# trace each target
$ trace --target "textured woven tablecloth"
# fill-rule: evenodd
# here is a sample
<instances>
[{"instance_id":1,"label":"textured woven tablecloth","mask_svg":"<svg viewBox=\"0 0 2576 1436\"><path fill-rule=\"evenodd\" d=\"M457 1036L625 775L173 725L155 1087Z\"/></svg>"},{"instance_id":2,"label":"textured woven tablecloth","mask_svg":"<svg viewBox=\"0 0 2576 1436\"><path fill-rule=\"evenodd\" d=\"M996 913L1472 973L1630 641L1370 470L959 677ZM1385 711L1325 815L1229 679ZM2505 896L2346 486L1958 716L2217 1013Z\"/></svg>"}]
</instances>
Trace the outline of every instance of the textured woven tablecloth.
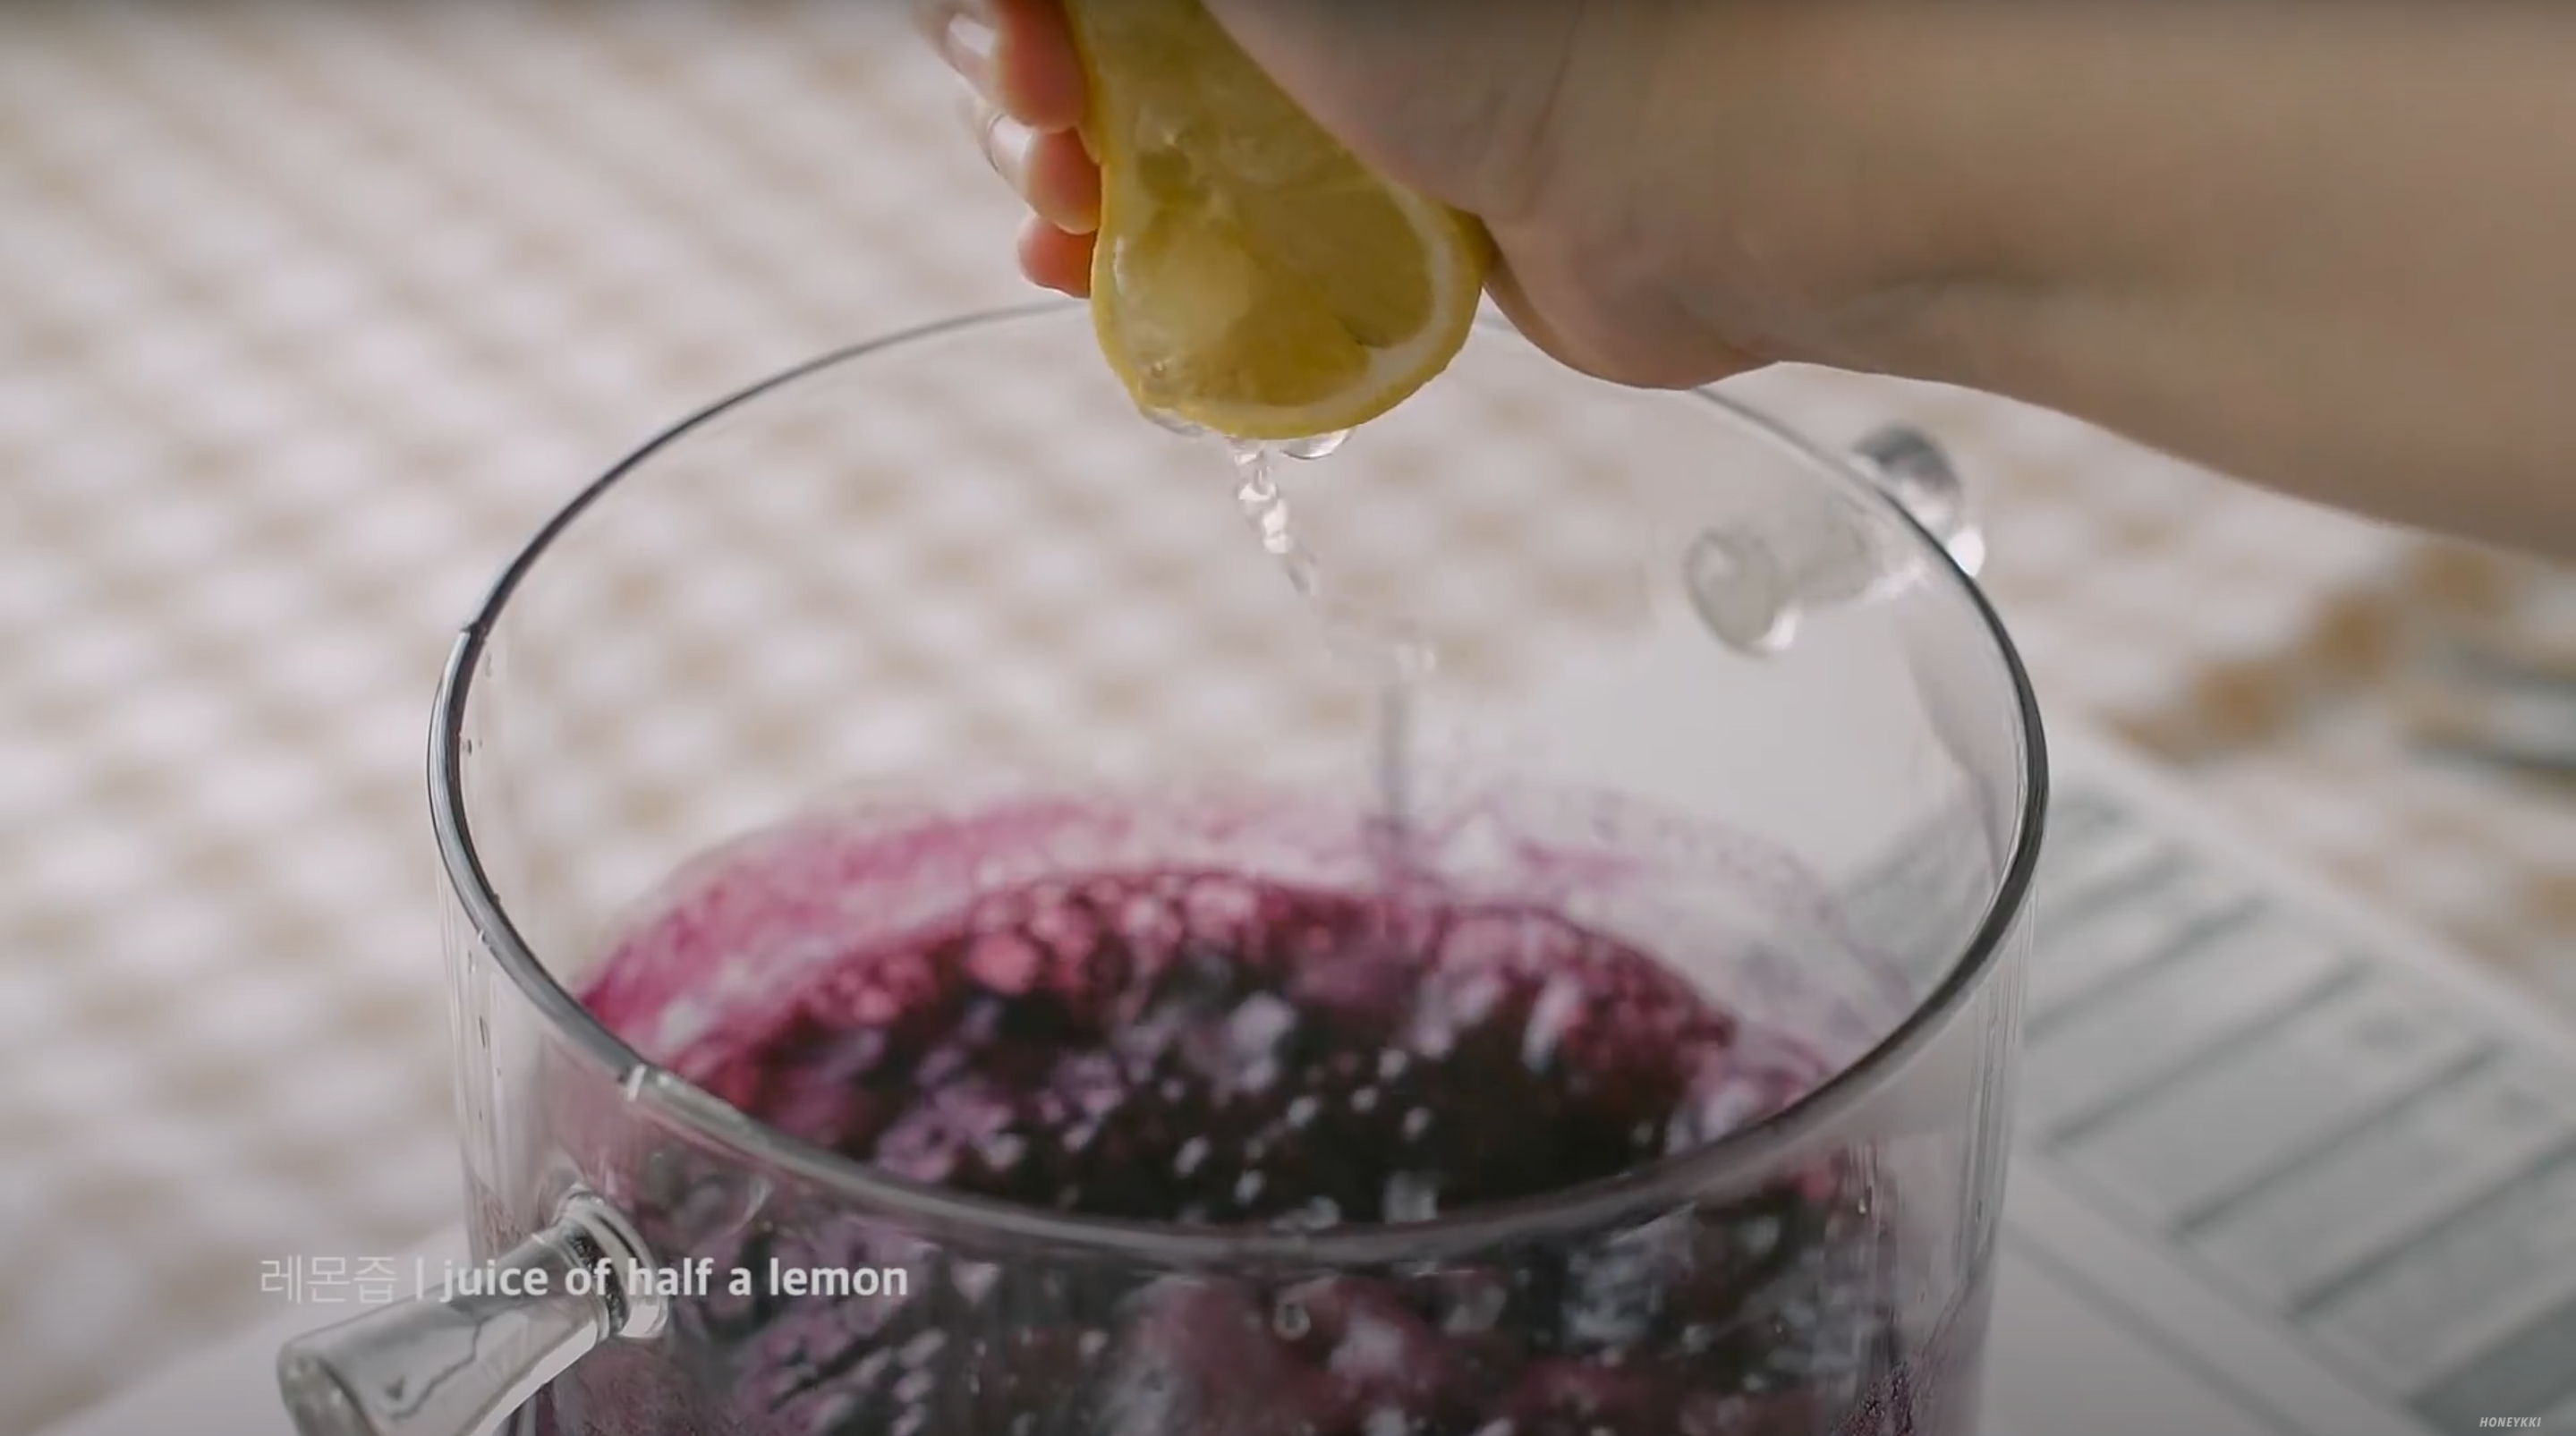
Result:
<instances>
[{"instance_id":1,"label":"textured woven tablecloth","mask_svg":"<svg viewBox=\"0 0 2576 1436\"><path fill-rule=\"evenodd\" d=\"M282 1260L392 1252L454 1212L436 903L419 768L428 694L457 622L517 541L581 481L679 412L822 349L910 323L1024 297L1009 262L1014 210L965 140L949 86L889 4L298 5L28 4L0 9L0 1436L24 1432L286 1296ZM2560 996L2575 994L2576 868L2576 804L2545 782L2406 756L2399 687L2415 616L2492 590L2485 562L2239 488L2044 413L1950 391L1780 371L1743 390L1838 442L1894 417L1925 424L1971 469L1991 518L1991 582L2053 706L2103 719L2187 766L2248 824Z\"/></svg>"}]
</instances>

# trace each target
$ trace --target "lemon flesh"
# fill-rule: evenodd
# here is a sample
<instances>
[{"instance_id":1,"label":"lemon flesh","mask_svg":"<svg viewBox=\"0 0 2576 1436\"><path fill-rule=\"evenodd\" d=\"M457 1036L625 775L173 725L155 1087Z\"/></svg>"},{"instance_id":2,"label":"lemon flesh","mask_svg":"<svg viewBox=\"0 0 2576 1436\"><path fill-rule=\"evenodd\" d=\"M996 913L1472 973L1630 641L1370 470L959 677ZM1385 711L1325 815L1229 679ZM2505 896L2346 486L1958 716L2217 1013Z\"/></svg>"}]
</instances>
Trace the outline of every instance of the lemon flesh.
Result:
<instances>
[{"instance_id":1,"label":"lemon flesh","mask_svg":"<svg viewBox=\"0 0 2576 1436\"><path fill-rule=\"evenodd\" d=\"M1240 439L1282 441L1347 430L1391 410L1445 368L1467 339L1493 253L1477 221L1380 177L1329 136L1243 54L1197 0L1074 0L1068 7L1092 96L1084 138L1103 169L1102 221L1092 269L1091 310L1105 357L1140 407Z\"/></svg>"}]
</instances>

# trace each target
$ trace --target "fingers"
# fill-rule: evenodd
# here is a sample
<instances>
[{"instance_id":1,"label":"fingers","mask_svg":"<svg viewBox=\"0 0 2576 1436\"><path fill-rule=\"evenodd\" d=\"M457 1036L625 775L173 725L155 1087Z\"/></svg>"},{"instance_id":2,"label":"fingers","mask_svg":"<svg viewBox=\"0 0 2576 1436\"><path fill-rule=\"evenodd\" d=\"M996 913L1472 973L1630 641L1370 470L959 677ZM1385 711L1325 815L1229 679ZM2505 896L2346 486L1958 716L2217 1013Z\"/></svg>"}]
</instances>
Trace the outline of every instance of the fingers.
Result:
<instances>
[{"instance_id":1,"label":"fingers","mask_svg":"<svg viewBox=\"0 0 2576 1436\"><path fill-rule=\"evenodd\" d=\"M1033 283L1078 297L1088 294L1094 233L1100 224L1100 171L1076 131L1088 104L1080 62L1060 0L915 0L915 21L942 60L965 81L970 93L966 116L987 163L1034 211L1019 240L1019 267Z\"/></svg>"},{"instance_id":2,"label":"fingers","mask_svg":"<svg viewBox=\"0 0 2576 1436\"><path fill-rule=\"evenodd\" d=\"M968 115L980 148L990 167L1046 222L1074 234L1089 234L1098 227L1101 179L1099 169L1076 133L1069 131L1041 132L1011 117L998 107L979 99L969 102Z\"/></svg>"},{"instance_id":3,"label":"fingers","mask_svg":"<svg viewBox=\"0 0 2576 1436\"><path fill-rule=\"evenodd\" d=\"M1062 0L986 0L994 15L1000 45L995 60L994 98L1012 117L1039 133L1068 132L1083 121L1088 103L1086 85Z\"/></svg>"},{"instance_id":4,"label":"fingers","mask_svg":"<svg viewBox=\"0 0 2576 1436\"><path fill-rule=\"evenodd\" d=\"M928 42L936 55L978 95L989 95L993 88L993 58L1000 42L985 5L968 0L915 0L911 8L914 26Z\"/></svg>"},{"instance_id":5,"label":"fingers","mask_svg":"<svg viewBox=\"0 0 2576 1436\"><path fill-rule=\"evenodd\" d=\"M1077 136L1069 131L1034 135L1022 155L1018 187L1038 216L1073 235L1089 235L1099 227L1102 179L1099 168Z\"/></svg>"},{"instance_id":6,"label":"fingers","mask_svg":"<svg viewBox=\"0 0 2576 1436\"><path fill-rule=\"evenodd\" d=\"M1018 250L1020 270L1033 284L1078 298L1088 298L1091 288L1090 275L1095 245L1095 235L1069 233L1039 218L1032 218L1021 231Z\"/></svg>"},{"instance_id":7,"label":"fingers","mask_svg":"<svg viewBox=\"0 0 2576 1436\"><path fill-rule=\"evenodd\" d=\"M1017 123L1040 135L1070 130L1082 121L1087 100L1079 59L1060 0L914 0L914 20L940 58L984 100Z\"/></svg>"}]
</instances>

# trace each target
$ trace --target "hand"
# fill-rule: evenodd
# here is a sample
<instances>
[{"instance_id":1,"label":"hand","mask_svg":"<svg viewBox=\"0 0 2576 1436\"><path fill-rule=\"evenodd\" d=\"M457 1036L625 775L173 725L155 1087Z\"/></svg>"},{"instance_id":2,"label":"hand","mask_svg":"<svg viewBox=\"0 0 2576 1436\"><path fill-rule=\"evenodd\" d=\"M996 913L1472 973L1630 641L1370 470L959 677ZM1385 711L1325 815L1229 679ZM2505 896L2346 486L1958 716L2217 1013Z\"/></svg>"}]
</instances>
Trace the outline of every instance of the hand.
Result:
<instances>
[{"instance_id":1,"label":"hand","mask_svg":"<svg viewBox=\"0 0 2576 1436\"><path fill-rule=\"evenodd\" d=\"M2576 127L2576 12L2561 6L1909 6L1874 0L1206 0L1218 21L1328 130L1389 176L1482 218L1500 246L1494 297L1531 339L1572 366L1621 383L1675 387L1786 359L1960 384L2055 408L2204 464L2349 507L2512 544L2576 553L2576 407L2565 403L2576 273L2565 259L2576 216L2564 152L2531 138ZM989 14L989 48L942 47L1010 125L994 133L996 162L1036 211L1021 256L1032 280L1080 294L1097 216L1098 174L1073 133L1086 101L1060 0L936 0Z\"/></svg>"},{"instance_id":2,"label":"hand","mask_svg":"<svg viewBox=\"0 0 2576 1436\"><path fill-rule=\"evenodd\" d=\"M1209 0L1213 14L1312 116L1383 173L1483 219L1502 254L1491 292L1524 333L1564 362L1602 378L1654 387L1699 384L1800 352L1813 315L1778 311L1784 297L1838 305L1837 285L1875 277L1841 258L1847 247L1780 232L1774 253L1753 253L1733 219L1769 185L1800 184L1752 145L1741 185L1725 187L1705 135L1724 126L1709 97L1735 86L1749 107L1794 90L1774 67L1800 28L1712 0L1609 4L1497 4L1476 0ZM1021 268L1035 284L1084 295L1099 210L1099 173L1075 130L1085 114L1084 83L1060 0L933 0L923 17L936 47L983 99L986 154L1034 211L1020 241ZM1749 109L1756 137L1774 135L1787 121ZM1744 261L1712 283L1712 263L1733 249ZM1780 280L1784 262L1814 271ZM1723 34L1701 11L1727 19Z\"/></svg>"},{"instance_id":3,"label":"hand","mask_svg":"<svg viewBox=\"0 0 2576 1436\"><path fill-rule=\"evenodd\" d=\"M944 62L969 85L977 97L979 138L988 162L1028 203L1033 213L1023 226L1019 246L1020 268L1033 283L1076 297L1087 296L1094 235L1099 221L1101 175L1076 130L1087 112L1086 86L1060 0L929 0L916 6L916 20Z\"/></svg>"}]
</instances>

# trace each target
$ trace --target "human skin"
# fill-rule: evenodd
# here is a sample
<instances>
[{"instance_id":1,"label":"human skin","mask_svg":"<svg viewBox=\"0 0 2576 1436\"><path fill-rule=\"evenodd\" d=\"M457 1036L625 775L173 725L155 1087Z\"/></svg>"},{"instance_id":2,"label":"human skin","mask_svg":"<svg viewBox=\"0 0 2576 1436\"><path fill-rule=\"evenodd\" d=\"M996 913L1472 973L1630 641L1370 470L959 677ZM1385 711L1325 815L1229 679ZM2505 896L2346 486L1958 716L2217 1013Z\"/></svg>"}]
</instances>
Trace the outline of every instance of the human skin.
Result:
<instances>
[{"instance_id":1,"label":"human skin","mask_svg":"<svg viewBox=\"0 0 2576 1436\"><path fill-rule=\"evenodd\" d=\"M1696 0L1208 0L1218 19L1319 122L1386 174L1484 219L1503 255L1494 296L1528 335L1570 366L1622 383L1677 388L1788 360L1958 384L2051 407L2212 468L2370 515L2548 554L2576 557L2576 6L2496 0L2232 0L2226 4ZM943 49L1011 123L995 133L996 161L1033 205L1020 260L1035 283L1084 291L1099 180L1075 133L1086 97L1058 0L985 0L989 39Z\"/></svg>"}]
</instances>

